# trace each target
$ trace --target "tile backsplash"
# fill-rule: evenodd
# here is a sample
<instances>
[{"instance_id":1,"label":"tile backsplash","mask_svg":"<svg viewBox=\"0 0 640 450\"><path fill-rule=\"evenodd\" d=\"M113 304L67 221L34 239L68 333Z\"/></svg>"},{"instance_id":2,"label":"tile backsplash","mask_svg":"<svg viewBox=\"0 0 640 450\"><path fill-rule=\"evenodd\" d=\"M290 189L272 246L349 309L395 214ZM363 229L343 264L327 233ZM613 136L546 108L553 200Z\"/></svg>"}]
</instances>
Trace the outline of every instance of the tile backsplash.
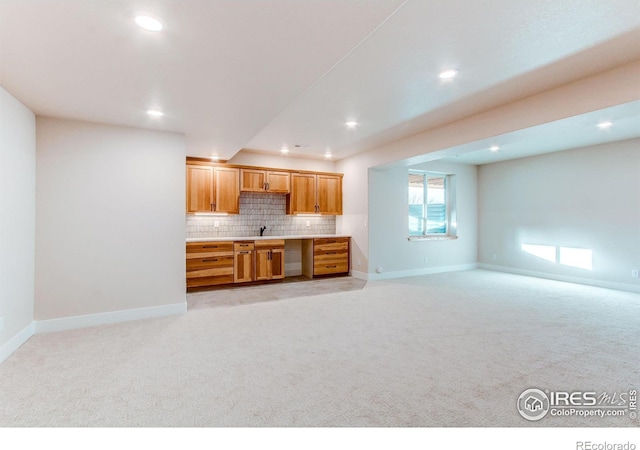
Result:
<instances>
[{"instance_id":1,"label":"tile backsplash","mask_svg":"<svg viewBox=\"0 0 640 450\"><path fill-rule=\"evenodd\" d=\"M336 234L336 216L304 217L286 215L286 196L282 194L240 193L240 214L224 216L186 215L186 238L224 237L243 237L260 236L259 227L266 226L264 236L302 235ZM218 227L215 226L217 221Z\"/></svg>"}]
</instances>

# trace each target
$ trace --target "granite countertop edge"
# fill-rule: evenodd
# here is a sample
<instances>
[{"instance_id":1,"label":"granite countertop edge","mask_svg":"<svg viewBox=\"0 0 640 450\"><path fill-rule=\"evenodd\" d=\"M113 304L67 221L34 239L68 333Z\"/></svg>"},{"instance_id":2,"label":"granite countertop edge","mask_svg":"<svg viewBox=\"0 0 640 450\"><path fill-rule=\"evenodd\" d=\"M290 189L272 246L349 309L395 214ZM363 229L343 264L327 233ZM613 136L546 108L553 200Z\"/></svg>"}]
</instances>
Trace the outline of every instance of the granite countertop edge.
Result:
<instances>
[{"instance_id":1,"label":"granite countertop edge","mask_svg":"<svg viewBox=\"0 0 640 450\"><path fill-rule=\"evenodd\" d=\"M234 236L212 237L208 237L186 238L186 242L205 242L228 241L244 241L267 240L294 240L303 239L326 238L350 238L350 235L342 234L320 234L316 235L292 235L270 236Z\"/></svg>"}]
</instances>

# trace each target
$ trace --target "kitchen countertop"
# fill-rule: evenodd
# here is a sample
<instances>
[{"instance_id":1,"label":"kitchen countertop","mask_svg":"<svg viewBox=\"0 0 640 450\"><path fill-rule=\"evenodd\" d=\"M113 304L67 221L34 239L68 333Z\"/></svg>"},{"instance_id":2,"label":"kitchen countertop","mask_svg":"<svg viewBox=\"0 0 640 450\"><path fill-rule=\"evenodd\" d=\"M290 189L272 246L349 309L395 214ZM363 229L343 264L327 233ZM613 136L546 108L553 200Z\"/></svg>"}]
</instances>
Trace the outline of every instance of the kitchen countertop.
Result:
<instances>
[{"instance_id":1,"label":"kitchen countertop","mask_svg":"<svg viewBox=\"0 0 640 450\"><path fill-rule=\"evenodd\" d=\"M276 240L280 239L287 240L310 239L317 238L350 238L350 235L338 234L326 234L322 235L296 235L274 236L235 236L213 237L191 238L186 238L186 242L204 242L227 241L240 241L263 240Z\"/></svg>"}]
</instances>

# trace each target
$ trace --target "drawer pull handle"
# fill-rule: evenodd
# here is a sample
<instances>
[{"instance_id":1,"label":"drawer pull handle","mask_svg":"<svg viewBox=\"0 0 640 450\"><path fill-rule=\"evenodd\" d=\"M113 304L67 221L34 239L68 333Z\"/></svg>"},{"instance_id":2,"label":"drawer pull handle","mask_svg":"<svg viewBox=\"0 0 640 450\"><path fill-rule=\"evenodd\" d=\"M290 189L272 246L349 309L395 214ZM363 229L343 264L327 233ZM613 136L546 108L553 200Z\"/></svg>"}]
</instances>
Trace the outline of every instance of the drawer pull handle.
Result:
<instances>
[{"instance_id":1,"label":"drawer pull handle","mask_svg":"<svg viewBox=\"0 0 640 450\"><path fill-rule=\"evenodd\" d=\"M217 248L220 246L216 245L206 245L202 246L202 248Z\"/></svg>"},{"instance_id":2,"label":"drawer pull handle","mask_svg":"<svg viewBox=\"0 0 640 450\"><path fill-rule=\"evenodd\" d=\"M243 251L239 252L239 254L248 254L251 252L247 251Z\"/></svg>"},{"instance_id":3,"label":"drawer pull handle","mask_svg":"<svg viewBox=\"0 0 640 450\"><path fill-rule=\"evenodd\" d=\"M337 252L328 252L325 254L332 255L337 254Z\"/></svg>"},{"instance_id":4,"label":"drawer pull handle","mask_svg":"<svg viewBox=\"0 0 640 450\"><path fill-rule=\"evenodd\" d=\"M216 262L219 260L217 259L205 259L201 261L205 262Z\"/></svg>"},{"instance_id":5,"label":"drawer pull handle","mask_svg":"<svg viewBox=\"0 0 640 450\"><path fill-rule=\"evenodd\" d=\"M337 268L337 265L328 265L325 267L330 268Z\"/></svg>"}]
</instances>

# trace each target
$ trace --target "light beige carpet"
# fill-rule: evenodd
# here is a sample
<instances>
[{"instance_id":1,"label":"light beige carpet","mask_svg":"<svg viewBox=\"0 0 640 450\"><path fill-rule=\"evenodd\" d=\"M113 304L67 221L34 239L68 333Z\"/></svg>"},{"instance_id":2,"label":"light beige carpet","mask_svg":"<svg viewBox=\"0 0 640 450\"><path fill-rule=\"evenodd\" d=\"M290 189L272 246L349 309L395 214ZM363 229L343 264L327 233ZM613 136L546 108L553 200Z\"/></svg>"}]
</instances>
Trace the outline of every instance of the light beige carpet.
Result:
<instances>
[{"instance_id":1,"label":"light beige carpet","mask_svg":"<svg viewBox=\"0 0 640 450\"><path fill-rule=\"evenodd\" d=\"M640 422L625 418L546 417L535 423L521 418L516 408L517 397L526 389L622 391L640 387L640 295L487 271L479 270L369 283L362 289L219 308L193 308L185 315L34 336L0 366L0 426L129 427L336 426L340 427L527 426L638 426Z\"/></svg>"}]
</instances>

